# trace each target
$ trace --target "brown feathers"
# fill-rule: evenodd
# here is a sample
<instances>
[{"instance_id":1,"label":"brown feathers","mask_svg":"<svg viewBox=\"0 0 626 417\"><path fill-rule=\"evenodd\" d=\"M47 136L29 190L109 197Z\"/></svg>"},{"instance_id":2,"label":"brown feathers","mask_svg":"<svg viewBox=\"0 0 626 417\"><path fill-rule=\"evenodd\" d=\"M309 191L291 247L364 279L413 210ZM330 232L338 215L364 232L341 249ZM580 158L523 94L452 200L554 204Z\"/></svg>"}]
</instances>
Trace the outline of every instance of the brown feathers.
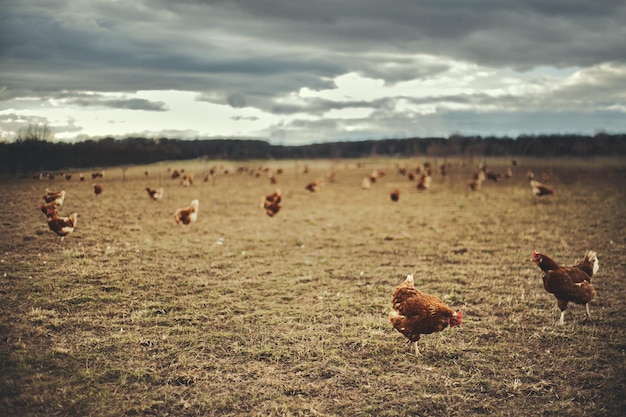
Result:
<instances>
[{"instance_id":1,"label":"brown feathers","mask_svg":"<svg viewBox=\"0 0 626 417\"><path fill-rule=\"evenodd\" d=\"M390 313L389 317L394 328L412 342L417 342L422 334L429 334L441 331L449 326L453 327L461 324L463 316L461 311L456 312L448 307L444 302L437 298L428 294L422 292L415 288L414 284L413 275L408 275L405 281L395 288L392 295L393 309ZM416 353L418 353L416 344Z\"/></svg>"},{"instance_id":2,"label":"brown feathers","mask_svg":"<svg viewBox=\"0 0 626 417\"><path fill-rule=\"evenodd\" d=\"M538 197L552 195L555 193L554 189L553 189L542 183L538 181L531 179L530 181L530 185L532 189L533 195Z\"/></svg>"},{"instance_id":3,"label":"brown feathers","mask_svg":"<svg viewBox=\"0 0 626 417\"><path fill-rule=\"evenodd\" d=\"M280 190L277 190L273 193L268 195L263 199L262 203L262 207L265 211L268 216L273 217L281 209L282 205L281 206L282 196Z\"/></svg>"},{"instance_id":4,"label":"brown feathers","mask_svg":"<svg viewBox=\"0 0 626 417\"><path fill-rule=\"evenodd\" d=\"M568 303L584 304L586 307L587 316L590 317L588 303L595 297L596 293L594 286L591 283L592 276L598 271L599 265L596 252L592 251L588 251L584 256L583 260L574 265L565 267L560 265L555 261L546 255L533 251L531 255L531 261L541 268L544 287L546 291L554 295L557 300L557 304L562 313L558 324L564 324L564 316Z\"/></svg>"},{"instance_id":5,"label":"brown feathers","mask_svg":"<svg viewBox=\"0 0 626 417\"><path fill-rule=\"evenodd\" d=\"M74 231L77 223L78 215L76 212L66 217L60 217L55 206L50 203L43 205L39 205L38 207L47 217L47 222L49 229L56 233L57 235L61 236L61 241L66 236Z\"/></svg>"},{"instance_id":6,"label":"brown feathers","mask_svg":"<svg viewBox=\"0 0 626 417\"><path fill-rule=\"evenodd\" d=\"M163 196L163 188L153 189L149 187L145 187L145 189L151 199L156 201L161 199Z\"/></svg>"},{"instance_id":7,"label":"brown feathers","mask_svg":"<svg viewBox=\"0 0 626 417\"><path fill-rule=\"evenodd\" d=\"M182 224L187 225L197 220L199 204L199 200L194 199L188 207L181 208L176 211L174 215L177 224Z\"/></svg>"}]
</instances>

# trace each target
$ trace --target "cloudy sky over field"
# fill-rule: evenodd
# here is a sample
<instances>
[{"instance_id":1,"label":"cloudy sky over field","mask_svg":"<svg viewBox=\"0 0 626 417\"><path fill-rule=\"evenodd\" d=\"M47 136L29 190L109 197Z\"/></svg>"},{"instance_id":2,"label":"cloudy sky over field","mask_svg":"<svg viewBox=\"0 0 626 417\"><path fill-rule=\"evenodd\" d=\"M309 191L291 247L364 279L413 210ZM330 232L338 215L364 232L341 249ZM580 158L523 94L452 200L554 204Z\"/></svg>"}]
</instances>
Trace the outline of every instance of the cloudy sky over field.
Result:
<instances>
[{"instance_id":1,"label":"cloudy sky over field","mask_svg":"<svg viewBox=\"0 0 626 417\"><path fill-rule=\"evenodd\" d=\"M204 0L25 0L3 3L0 18L0 128L3 139L11 139L24 125L45 124L54 130L58 141L109 135L184 138L237 137L262 138L276 144L298 144L327 141L434 136L447 136L454 133L516 136L520 134L626 132L626 2L621 0L441 0L437 1L381 0Z\"/></svg>"}]
</instances>

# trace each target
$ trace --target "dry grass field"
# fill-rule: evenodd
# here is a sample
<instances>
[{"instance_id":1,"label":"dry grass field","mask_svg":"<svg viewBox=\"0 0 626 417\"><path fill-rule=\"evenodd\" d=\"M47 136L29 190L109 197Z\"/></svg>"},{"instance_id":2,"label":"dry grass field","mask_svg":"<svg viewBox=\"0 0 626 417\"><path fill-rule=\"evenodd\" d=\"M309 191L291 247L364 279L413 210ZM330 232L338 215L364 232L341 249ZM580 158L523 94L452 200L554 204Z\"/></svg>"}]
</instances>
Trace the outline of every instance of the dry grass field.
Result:
<instances>
[{"instance_id":1,"label":"dry grass field","mask_svg":"<svg viewBox=\"0 0 626 417\"><path fill-rule=\"evenodd\" d=\"M467 184L478 161L451 159L448 176L434 174L431 189L423 192L396 171L396 164L412 168L427 159L377 159L358 161L190 161L107 169L102 179L103 195L94 196L91 177L80 183L75 172L72 180L1 179L0 306L0 415L9 416L418 416L620 416L626 409L626 319L620 315L626 307L626 161L614 159L576 160L519 160L511 179L484 183L481 191L471 192ZM389 323L392 289L411 272L419 289L437 296L465 314L462 326L421 338L421 357ZM543 289L540 269L529 260L534 248L570 265L588 249L596 249L601 267L594 280L598 295L590 305L592 320L586 319L584 306L570 305L562 327L554 297ZM44 216L37 208L46 187L68 192L60 214L79 213L77 230L63 240L48 229ZM539 200L532 197L526 176L528 170L547 175L557 194ZM196 198L200 201L198 221L187 226L175 224L173 212ZM279 187L283 195L283 209L271 219L260 207L262 197ZM255 170L259 165L283 169L277 184L236 169ZM185 188L169 177L168 168L194 173L194 184ZM336 177L312 194L304 185L333 168ZM376 168L387 173L367 191L360 188L362 178ZM143 188L164 186L164 199L152 202ZM512 164L509 159L486 160L490 168L503 172ZM394 204L388 196L393 187L400 188L400 200ZM215 165L219 172L206 183L202 177Z\"/></svg>"}]
</instances>

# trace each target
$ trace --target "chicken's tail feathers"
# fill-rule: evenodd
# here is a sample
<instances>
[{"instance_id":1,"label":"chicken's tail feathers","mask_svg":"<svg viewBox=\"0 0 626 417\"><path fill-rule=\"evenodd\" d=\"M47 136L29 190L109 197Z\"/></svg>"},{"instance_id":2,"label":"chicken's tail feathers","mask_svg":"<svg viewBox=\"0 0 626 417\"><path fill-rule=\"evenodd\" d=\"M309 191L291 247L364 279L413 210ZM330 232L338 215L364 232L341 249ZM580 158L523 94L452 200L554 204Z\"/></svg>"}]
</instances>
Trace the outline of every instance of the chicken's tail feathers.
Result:
<instances>
[{"instance_id":1,"label":"chicken's tail feathers","mask_svg":"<svg viewBox=\"0 0 626 417\"><path fill-rule=\"evenodd\" d=\"M78 213L72 213L69 217L72 222L73 227L76 227L77 223L78 215Z\"/></svg>"},{"instance_id":2,"label":"chicken's tail feathers","mask_svg":"<svg viewBox=\"0 0 626 417\"><path fill-rule=\"evenodd\" d=\"M596 251L589 250L585 253L584 260L588 262L592 265L592 270L594 275L598 270L599 268L599 264Z\"/></svg>"},{"instance_id":3,"label":"chicken's tail feathers","mask_svg":"<svg viewBox=\"0 0 626 417\"><path fill-rule=\"evenodd\" d=\"M408 274L405 280L407 282L413 285L414 285L414 279L413 274Z\"/></svg>"}]
</instances>

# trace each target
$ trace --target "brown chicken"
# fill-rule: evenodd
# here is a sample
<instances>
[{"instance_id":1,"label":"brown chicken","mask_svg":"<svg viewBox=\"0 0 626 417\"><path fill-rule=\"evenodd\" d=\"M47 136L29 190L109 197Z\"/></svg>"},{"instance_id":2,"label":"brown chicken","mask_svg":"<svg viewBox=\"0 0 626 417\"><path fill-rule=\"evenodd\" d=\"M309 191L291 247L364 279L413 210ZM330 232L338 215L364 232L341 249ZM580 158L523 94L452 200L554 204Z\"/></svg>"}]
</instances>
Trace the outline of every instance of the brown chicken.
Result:
<instances>
[{"instance_id":1,"label":"brown chicken","mask_svg":"<svg viewBox=\"0 0 626 417\"><path fill-rule=\"evenodd\" d=\"M103 187L102 186L98 184L94 184L93 187L94 192L96 196L101 195L103 191Z\"/></svg>"},{"instance_id":2,"label":"brown chicken","mask_svg":"<svg viewBox=\"0 0 626 417\"><path fill-rule=\"evenodd\" d=\"M278 190L273 193L268 195L263 199L262 203L262 207L265 211L268 216L273 217L281 209L282 205L281 206L282 196L280 190Z\"/></svg>"},{"instance_id":3,"label":"brown chicken","mask_svg":"<svg viewBox=\"0 0 626 417\"><path fill-rule=\"evenodd\" d=\"M478 181L482 183L483 182L486 180L486 176L484 171L481 168L473 173L473 179Z\"/></svg>"},{"instance_id":4,"label":"brown chicken","mask_svg":"<svg viewBox=\"0 0 626 417\"><path fill-rule=\"evenodd\" d=\"M495 182L498 182L501 178L502 177L501 173L489 170L488 170L485 172L485 176L486 178Z\"/></svg>"},{"instance_id":5,"label":"brown chicken","mask_svg":"<svg viewBox=\"0 0 626 417\"><path fill-rule=\"evenodd\" d=\"M163 188L153 189L149 187L145 187L145 189L150 197L152 199L156 201L161 199L163 196Z\"/></svg>"},{"instance_id":6,"label":"brown chicken","mask_svg":"<svg viewBox=\"0 0 626 417\"><path fill-rule=\"evenodd\" d=\"M394 202L395 202L399 201L400 195L400 191L398 188L394 188L390 193L390 199Z\"/></svg>"},{"instance_id":7,"label":"brown chicken","mask_svg":"<svg viewBox=\"0 0 626 417\"><path fill-rule=\"evenodd\" d=\"M56 211L58 207L55 202L56 201L52 201L44 204L40 204L38 207L43 213L47 215L53 211Z\"/></svg>"},{"instance_id":8,"label":"brown chicken","mask_svg":"<svg viewBox=\"0 0 626 417\"><path fill-rule=\"evenodd\" d=\"M537 197L552 195L555 193L554 189L534 179L534 175L531 171L528 174L529 183L531 187L533 195Z\"/></svg>"},{"instance_id":9,"label":"brown chicken","mask_svg":"<svg viewBox=\"0 0 626 417\"><path fill-rule=\"evenodd\" d=\"M183 186L187 187L193 185L193 175L191 174L184 174L181 178L180 184Z\"/></svg>"},{"instance_id":10,"label":"brown chicken","mask_svg":"<svg viewBox=\"0 0 626 417\"><path fill-rule=\"evenodd\" d=\"M45 193L42 197L46 203L54 203L57 207L61 207L64 201L66 194L65 190L64 190L57 192L50 191L47 187L45 191Z\"/></svg>"},{"instance_id":11,"label":"brown chicken","mask_svg":"<svg viewBox=\"0 0 626 417\"><path fill-rule=\"evenodd\" d=\"M416 355L420 355L417 344L422 334L430 334L435 332L439 332L449 326L454 327L460 325L462 321L463 315L461 311L455 311L446 306L444 302L433 296L424 293L416 289L414 285L413 275L408 275L405 281L396 287L393 292L393 310L389 313L390 320L394 328L406 337L410 342L414 342Z\"/></svg>"},{"instance_id":12,"label":"brown chicken","mask_svg":"<svg viewBox=\"0 0 626 417\"><path fill-rule=\"evenodd\" d=\"M199 204L199 200L193 199L190 206L183 208L178 209L175 213L175 219L177 224L181 224L187 225L197 220Z\"/></svg>"},{"instance_id":13,"label":"brown chicken","mask_svg":"<svg viewBox=\"0 0 626 417\"><path fill-rule=\"evenodd\" d=\"M478 179L474 179L470 181L467 183L472 191L477 191L481 189L482 181Z\"/></svg>"},{"instance_id":14,"label":"brown chicken","mask_svg":"<svg viewBox=\"0 0 626 417\"><path fill-rule=\"evenodd\" d=\"M432 181L432 177L428 174L427 173L423 173L420 177L417 184L416 188L419 190L428 190L430 187Z\"/></svg>"},{"instance_id":15,"label":"brown chicken","mask_svg":"<svg viewBox=\"0 0 626 417\"><path fill-rule=\"evenodd\" d=\"M530 185L532 189L533 195L539 197L543 196L552 195L555 193L554 189L553 189L538 181L531 179L530 181Z\"/></svg>"},{"instance_id":16,"label":"brown chicken","mask_svg":"<svg viewBox=\"0 0 626 417\"><path fill-rule=\"evenodd\" d=\"M554 295L557 300L557 304L561 312L559 323L560 325L564 324L565 311L569 302L580 304L584 304L586 308L587 317L591 318L588 303L595 297L596 293L594 286L591 283L591 278L599 270L599 265L596 252L592 251L587 251L582 261L572 266L562 266L546 255L533 251L530 259L541 268L544 287L548 292Z\"/></svg>"},{"instance_id":17,"label":"brown chicken","mask_svg":"<svg viewBox=\"0 0 626 417\"><path fill-rule=\"evenodd\" d=\"M61 237L61 241L63 241L64 237L73 232L75 229L77 222L78 214L73 212L70 216L64 217L59 216L55 206L43 205L39 205L39 209L46 214L48 226L51 230Z\"/></svg>"},{"instance_id":18,"label":"brown chicken","mask_svg":"<svg viewBox=\"0 0 626 417\"><path fill-rule=\"evenodd\" d=\"M312 181L305 186L305 189L311 192L316 192L323 183L323 179L321 178L317 178Z\"/></svg>"}]
</instances>

